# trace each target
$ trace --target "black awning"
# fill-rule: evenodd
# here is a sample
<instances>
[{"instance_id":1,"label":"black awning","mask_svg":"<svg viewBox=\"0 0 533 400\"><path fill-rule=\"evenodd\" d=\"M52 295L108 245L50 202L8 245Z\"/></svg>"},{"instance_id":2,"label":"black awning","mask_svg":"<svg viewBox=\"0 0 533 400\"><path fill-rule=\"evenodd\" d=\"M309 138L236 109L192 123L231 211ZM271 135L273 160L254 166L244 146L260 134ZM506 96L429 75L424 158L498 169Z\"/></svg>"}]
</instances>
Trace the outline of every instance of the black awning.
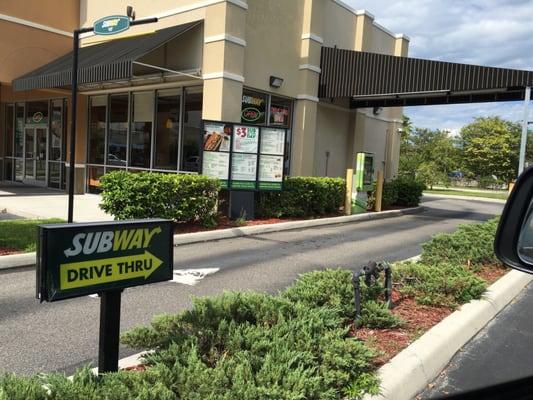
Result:
<instances>
[{"instance_id":1,"label":"black awning","mask_svg":"<svg viewBox=\"0 0 533 400\"><path fill-rule=\"evenodd\" d=\"M398 106L407 105L445 104L492 101L519 100L524 99L524 87L533 85L533 71L528 71L463 64L354 51L327 47L323 47L321 57L321 71L319 89L319 98L350 98L352 107Z\"/></svg>"},{"instance_id":2,"label":"black awning","mask_svg":"<svg viewBox=\"0 0 533 400\"><path fill-rule=\"evenodd\" d=\"M79 48L79 59L78 80L79 84L111 81L131 78L133 74L133 62L148 53L163 45L191 28L199 24L199 22L190 23L159 30L154 33L114 40L100 44ZM65 87L71 85L72 52L63 56L23 76L13 80L13 89L16 91L36 89Z\"/></svg>"}]
</instances>

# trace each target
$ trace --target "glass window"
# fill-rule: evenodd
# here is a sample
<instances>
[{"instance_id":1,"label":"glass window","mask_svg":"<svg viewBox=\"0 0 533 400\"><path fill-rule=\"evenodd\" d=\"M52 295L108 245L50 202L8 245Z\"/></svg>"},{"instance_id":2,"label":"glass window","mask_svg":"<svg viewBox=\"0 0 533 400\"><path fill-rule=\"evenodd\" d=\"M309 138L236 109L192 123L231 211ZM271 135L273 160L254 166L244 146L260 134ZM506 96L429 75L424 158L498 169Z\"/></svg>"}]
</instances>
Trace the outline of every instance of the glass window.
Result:
<instances>
[{"instance_id":1,"label":"glass window","mask_svg":"<svg viewBox=\"0 0 533 400\"><path fill-rule=\"evenodd\" d=\"M270 112L269 125L271 126L290 127L292 110L292 100L271 96Z\"/></svg>"},{"instance_id":2,"label":"glass window","mask_svg":"<svg viewBox=\"0 0 533 400\"><path fill-rule=\"evenodd\" d=\"M61 163L57 162L49 162L48 165L49 170L48 171L48 186L50 187L59 189L60 188L61 178L60 174L61 172Z\"/></svg>"},{"instance_id":3,"label":"glass window","mask_svg":"<svg viewBox=\"0 0 533 400\"><path fill-rule=\"evenodd\" d=\"M25 123L28 125L48 125L48 101L36 101L34 102L26 102L26 112Z\"/></svg>"},{"instance_id":4,"label":"glass window","mask_svg":"<svg viewBox=\"0 0 533 400\"><path fill-rule=\"evenodd\" d=\"M13 156L13 145L14 123L14 106L11 104L7 104L5 107L5 123L4 140L6 144L5 151L5 156L9 157Z\"/></svg>"},{"instance_id":5,"label":"glass window","mask_svg":"<svg viewBox=\"0 0 533 400\"><path fill-rule=\"evenodd\" d=\"M107 99L105 95L103 96L94 96L89 99L89 124L88 157L89 163L100 164L104 164L106 122L106 109Z\"/></svg>"},{"instance_id":6,"label":"glass window","mask_svg":"<svg viewBox=\"0 0 533 400\"><path fill-rule=\"evenodd\" d=\"M98 193L101 191L100 186L100 180L99 182L100 177L104 174L104 167L89 167L87 168L88 184L88 192L91 193Z\"/></svg>"},{"instance_id":7,"label":"glass window","mask_svg":"<svg viewBox=\"0 0 533 400\"><path fill-rule=\"evenodd\" d=\"M199 172L200 153L202 142L202 105L203 95L201 86L194 88L185 88L185 94L183 132L180 171Z\"/></svg>"},{"instance_id":8,"label":"glass window","mask_svg":"<svg viewBox=\"0 0 533 400\"><path fill-rule=\"evenodd\" d=\"M14 149L15 157L23 157L23 151L24 129L24 105L20 104L17 104L16 107L15 133L14 144Z\"/></svg>"},{"instance_id":9,"label":"glass window","mask_svg":"<svg viewBox=\"0 0 533 400\"><path fill-rule=\"evenodd\" d=\"M150 166L151 142L151 138L154 103L154 96L153 92L133 93L132 120L131 128L130 153L130 166L149 168Z\"/></svg>"},{"instance_id":10,"label":"glass window","mask_svg":"<svg viewBox=\"0 0 533 400\"><path fill-rule=\"evenodd\" d=\"M14 180L13 179L13 160L11 159L5 159L4 162L4 173L5 171L4 179L10 181Z\"/></svg>"},{"instance_id":11,"label":"glass window","mask_svg":"<svg viewBox=\"0 0 533 400\"><path fill-rule=\"evenodd\" d=\"M265 94L244 89L243 91L241 113L241 122L245 123L258 124L262 125L266 123L266 107L268 95Z\"/></svg>"},{"instance_id":12,"label":"glass window","mask_svg":"<svg viewBox=\"0 0 533 400\"><path fill-rule=\"evenodd\" d=\"M21 182L23 178L23 160L21 159L16 159L15 162L15 179L17 182Z\"/></svg>"},{"instance_id":13,"label":"glass window","mask_svg":"<svg viewBox=\"0 0 533 400\"><path fill-rule=\"evenodd\" d=\"M63 100L53 100L51 107L51 120L49 140L49 154L48 156L50 161L60 161L62 157L62 148L63 126Z\"/></svg>"},{"instance_id":14,"label":"glass window","mask_svg":"<svg viewBox=\"0 0 533 400\"><path fill-rule=\"evenodd\" d=\"M127 145L128 123L128 118L129 94L118 94L116 95L111 95L109 100L110 114L109 128L108 145L108 153L107 164L112 165L119 165L126 166L127 160Z\"/></svg>"},{"instance_id":15,"label":"glass window","mask_svg":"<svg viewBox=\"0 0 533 400\"><path fill-rule=\"evenodd\" d=\"M154 142L155 149L154 154L154 163L153 168L160 169L176 170L177 167L178 141L180 117L181 95L181 90L167 90L165 91L159 91L157 95L156 128Z\"/></svg>"}]
</instances>

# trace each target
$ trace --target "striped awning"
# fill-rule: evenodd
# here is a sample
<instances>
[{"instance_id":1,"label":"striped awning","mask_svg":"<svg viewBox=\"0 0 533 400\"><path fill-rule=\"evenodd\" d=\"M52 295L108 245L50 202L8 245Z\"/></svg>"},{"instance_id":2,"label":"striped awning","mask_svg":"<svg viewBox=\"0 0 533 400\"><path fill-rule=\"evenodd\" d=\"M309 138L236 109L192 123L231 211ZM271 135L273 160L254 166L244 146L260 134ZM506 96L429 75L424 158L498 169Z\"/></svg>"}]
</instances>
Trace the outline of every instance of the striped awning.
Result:
<instances>
[{"instance_id":1,"label":"striped awning","mask_svg":"<svg viewBox=\"0 0 533 400\"><path fill-rule=\"evenodd\" d=\"M129 79L133 77L133 65L135 61L199 24L199 22L190 23L159 30L154 33L109 41L104 43L80 48L79 53L78 84L84 84ZM12 84L14 91L50 88L60 88L70 86L72 79L72 52L71 52L25 75L13 80Z\"/></svg>"},{"instance_id":2,"label":"striped awning","mask_svg":"<svg viewBox=\"0 0 533 400\"><path fill-rule=\"evenodd\" d=\"M323 47L321 57L321 71L319 89L319 98L350 98L352 108L362 107L391 106L435 104L447 104L492 101L519 100L524 99L524 87L533 85L533 72L529 71L455 63L354 51L327 47Z\"/></svg>"}]
</instances>

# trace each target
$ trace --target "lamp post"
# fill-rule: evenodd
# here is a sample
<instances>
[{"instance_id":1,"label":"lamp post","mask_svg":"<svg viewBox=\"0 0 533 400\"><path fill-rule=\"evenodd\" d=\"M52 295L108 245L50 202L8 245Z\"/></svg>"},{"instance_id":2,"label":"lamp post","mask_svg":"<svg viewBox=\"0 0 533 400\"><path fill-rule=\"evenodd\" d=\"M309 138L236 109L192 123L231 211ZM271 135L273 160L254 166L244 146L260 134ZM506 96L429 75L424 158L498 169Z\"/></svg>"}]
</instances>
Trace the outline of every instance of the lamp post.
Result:
<instances>
[{"instance_id":1,"label":"lamp post","mask_svg":"<svg viewBox=\"0 0 533 400\"><path fill-rule=\"evenodd\" d=\"M77 115L78 68L79 38L81 33L95 32L95 34L110 35L122 32L133 26L158 22L158 17L135 20L135 13L132 7L128 5L127 10L127 16L114 16L103 18L95 22L92 27L82 28L74 30L73 35L73 51L72 70L71 74L72 78L71 93L71 121L70 144L69 170L68 189L68 224L73 222L74 189L75 175L75 154Z\"/></svg>"},{"instance_id":2,"label":"lamp post","mask_svg":"<svg viewBox=\"0 0 533 400\"><path fill-rule=\"evenodd\" d=\"M518 176L522 173L525 167L525 162L526 148L528 129L528 122L529 106L531 95L531 87L527 86L525 90L524 108L523 115L522 130L520 148L519 161Z\"/></svg>"}]
</instances>

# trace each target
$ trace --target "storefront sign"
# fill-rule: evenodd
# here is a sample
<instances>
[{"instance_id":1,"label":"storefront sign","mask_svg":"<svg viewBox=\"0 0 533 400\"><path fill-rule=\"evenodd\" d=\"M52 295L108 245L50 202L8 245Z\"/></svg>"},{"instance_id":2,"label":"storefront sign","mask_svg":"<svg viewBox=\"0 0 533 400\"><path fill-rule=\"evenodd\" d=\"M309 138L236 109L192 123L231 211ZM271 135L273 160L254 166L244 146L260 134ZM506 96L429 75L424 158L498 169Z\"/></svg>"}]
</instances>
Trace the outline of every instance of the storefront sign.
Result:
<instances>
[{"instance_id":1,"label":"storefront sign","mask_svg":"<svg viewBox=\"0 0 533 400\"><path fill-rule=\"evenodd\" d=\"M266 104L266 96L259 93L255 94L249 93L244 93L242 97L241 119L243 123L265 124Z\"/></svg>"},{"instance_id":2,"label":"storefront sign","mask_svg":"<svg viewBox=\"0 0 533 400\"><path fill-rule=\"evenodd\" d=\"M173 265L173 233L171 221L158 219L121 222L108 222L100 223L43 225L39 227L38 261L37 266L37 299L49 302L129 287L164 281L172 279Z\"/></svg>"},{"instance_id":3,"label":"storefront sign","mask_svg":"<svg viewBox=\"0 0 533 400\"><path fill-rule=\"evenodd\" d=\"M94 22L94 33L97 35L111 35L119 33L128 30L130 26L130 21L129 17L125 16L117 15L113 15L102 18Z\"/></svg>"},{"instance_id":4,"label":"storefront sign","mask_svg":"<svg viewBox=\"0 0 533 400\"><path fill-rule=\"evenodd\" d=\"M285 105L276 105L272 104L270 108L270 124L278 126L288 126L290 118L290 107Z\"/></svg>"},{"instance_id":5,"label":"storefront sign","mask_svg":"<svg viewBox=\"0 0 533 400\"><path fill-rule=\"evenodd\" d=\"M35 123L39 123L43 120L44 116L42 112L35 112L32 117L32 121Z\"/></svg>"}]
</instances>

